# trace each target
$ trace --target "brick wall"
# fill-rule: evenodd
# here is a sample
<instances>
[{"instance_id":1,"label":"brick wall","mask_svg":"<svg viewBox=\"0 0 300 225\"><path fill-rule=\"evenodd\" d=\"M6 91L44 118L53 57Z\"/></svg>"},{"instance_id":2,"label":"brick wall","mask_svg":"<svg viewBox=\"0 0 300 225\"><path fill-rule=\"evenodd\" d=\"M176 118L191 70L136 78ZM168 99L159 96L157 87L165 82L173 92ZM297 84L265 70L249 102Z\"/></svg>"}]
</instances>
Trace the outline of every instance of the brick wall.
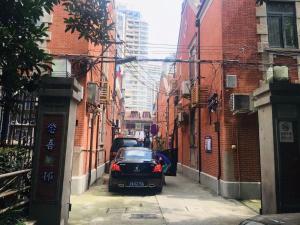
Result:
<instances>
[{"instance_id":1,"label":"brick wall","mask_svg":"<svg viewBox=\"0 0 300 225\"><path fill-rule=\"evenodd\" d=\"M160 134L163 139L166 139L167 135L167 123L166 119L167 107L167 95L165 85L165 79L163 76L160 81L159 91L158 94L156 103L157 105L157 121L155 121L158 125Z\"/></svg>"},{"instance_id":2,"label":"brick wall","mask_svg":"<svg viewBox=\"0 0 300 225\"><path fill-rule=\"evenodd\" d=\"M183 3L183 7L181 15L181 20L179 36L178 43L178 47L176 55L176 58L183 59L189 59L190 55L189 54L191 46L196 37L197 30L195 26L196 16L195 10L188 0ZM196 163L198 155L193 154L193 158L191 158L190 139L190 126L189 122L185 122L180 125L178 129L178 162L188 166L197 166L198 162ZM189 73L189 63L176 63L176 71L175 78L177 81L177 87L179 91L182 83L182 82L190 80ZM182 110L187 114L185 115L190 115L190 101L185 98L180 98L180 105L182 106ZM198 152L198 148L194 148L193 152ZM170 124L173 123L170 119ZM196 123L198 121L191 121Z\"/></svg>"},{"instance_id":3,"label":"brick wall","mask_svg":"<svg viewBox=\"0 0 300 225\"><path fill-rule=\"evenodd\" d=\"M260 181L259 151L258 132L258 120L256 114L250 115L235 115L230 111L229 102L231 93L250 93L254 90L259 87L259 82L262 78L262 72L259 71L258 65L254 65L260 58L257 52L257 46L258 38L256 34L256 14L255 1L239 0L241 1L229 0L221 1L213 1L202 19L200 27L200 58L207 60L220 60L225 63L201 64L201 83L203 87L208 87L210 94L217 93L219 98L219 106L217 112L208 113L208 109L201 109L201 145L202 171L216 177L218 173L218 138L214 123L220 121L221 178L225 180L236 181ZM226 75L237 75L237 87L232 89L225 87ZM204 142L206 136L212 137L212 153L205 152ZM226 63L226 60L235 60L235 63ZM237 149L231 147L235 145Z\"/></svg>"},{"instance_id":4,"label":"brick wall","mask_svg":"<svg viewBox=\"0 0 300 225\"><path fill-rule=\"evenodd\" d=\"M218 61L223 59L222 36L222 20L221 15L222 6L221 1L213 1L211 5L202 19L200 27L200 60L214 60ZM207 108L201 109L201 171L216 177L218 174L218 137L215 131L214 123L222 119L222 114L219 112L209 113ZM204 63L200 65L201 87L208 88L209 95L211 95L215 92L220 96L222 96L222 66L218 63L210 64L212 63ZM212 151L208 153L205 149L204 142L206 137L211 137L212 141Z\"/></svg>"},{"instance_id":5,"label":"brick wall","mask_svg":"<svg viewBox=\"0 0 300 225\"><path fill-rule=\"evenodd\" d=\"M103 78L101 65L98 65L97 68L93 69L86 74L77 78L77 79L84 89L84 93L83 100L78 104L76 120L76 125L74 146L82 151L80 156L82 161L82 168L78 170L81 174L74 174L78 176L88 173L89 161L89 149L93 148L92 159L92 168L95 168L96 153L96 149L100 149L97 143L100 126L96 126L101 123L101 119L98 114L94 119L93 128L93 139L91 142L91 123L90 123L92 116L87 106L87 84L90 82L96 82L100 86ZM64 18L68 17L68 13L64 11L64 7L62 5L54 6L53 15L53 20L48 30L51 32L51 39L47 44L47 49L56 56L74 56L78 55L95 56L99 56L102 50L102 46L95 46L82 39L78 39L79 34L75 31L72 35L70 32L65 33L65 29ZM109 159L109 152L111 145L112 138L111 125L111 120L119 115L118 108L114 111L114 118L112 114L111 106L112 102L108 102L110 104L105 106L106 110L105 131L105 141L104 146L106 153L106 159L102 159L105 161ZM113 78L114 72L114 64L110 63L108 66L107 74L109 86L112 93L114 80ZM107 56L114 57L114 49L111 48ZM113 9L110 4L110 11L113 15ZM115 35L112 32L111 35ZM111 92L110 96L112 96Z\"/></svg>"}]
</instances>

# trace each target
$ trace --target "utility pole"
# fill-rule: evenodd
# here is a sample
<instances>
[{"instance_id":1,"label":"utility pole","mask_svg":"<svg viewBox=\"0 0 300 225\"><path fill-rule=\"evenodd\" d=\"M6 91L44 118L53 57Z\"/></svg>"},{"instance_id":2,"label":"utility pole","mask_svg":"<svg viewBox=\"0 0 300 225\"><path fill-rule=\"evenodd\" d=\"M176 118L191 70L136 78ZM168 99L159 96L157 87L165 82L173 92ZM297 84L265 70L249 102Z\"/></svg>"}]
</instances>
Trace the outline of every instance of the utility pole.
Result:
<instances>
[{"instance_id":1,"label":"utility pole","mask_svg":"<svg viewBox=\"0 0 300 225\"><path fill-rule=\"evenodd\" d=\"M115 53L115 62L114 66L113 85L112 98L113 96L112 109L112 144L114 139L115 133L115 120L114 115L115 111L116 95L116 76L117 72L116 74L117 64L117 55L118 53L117 48L116 46Z\"/></svg>"}]
</instances>

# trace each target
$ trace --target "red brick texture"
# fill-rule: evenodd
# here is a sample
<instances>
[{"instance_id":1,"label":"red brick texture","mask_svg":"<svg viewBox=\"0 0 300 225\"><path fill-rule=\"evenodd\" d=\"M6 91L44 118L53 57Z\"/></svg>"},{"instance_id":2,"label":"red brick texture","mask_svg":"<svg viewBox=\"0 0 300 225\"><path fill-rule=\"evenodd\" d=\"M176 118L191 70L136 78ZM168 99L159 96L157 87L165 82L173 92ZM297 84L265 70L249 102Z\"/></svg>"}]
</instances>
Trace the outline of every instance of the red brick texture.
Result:
<instances>
[{"instance_id":1,"label":"red brick texture","mask_svg":"<svg viewBox=\"0 0 300 225\"><path fill-rule=\"evenodd\" d=\"M196 13L192 6L190 5L189 1L184 1L181 16L181 20L177 51L176 58L186 60L190 58L189 50L193 47L193 43L196 39L197 30L195 26L196 17ZM196 162L198 157L198 152L197 148L191 148L190 139L190 122L197 124L199 123L196 121L191 121L180 124L178 128L178 161L182 164L188 166L192 166L197 168L198 162ZM176 71L175 78L177 81L177 89L180 90L182 82L190 80L189 73L189 63L176 63ZM190 101L185 98L180 98L180 105L182 106L182 110L188 115L190 115ZM174 122L170 120L170 124Z\"/></svg>"},{"instance_id":2,"label":"red brick texture","mask_svg":"<svg viewBox=\"0 0 300 225\"><path fill-rule=\"evenodd\" d=\"M77 77L77 79L84 89L84 93L83 100L78 104L76 122L76 126L74 146L79 147L83 150L83 157L84 161L83 166L83 174L87 173L89 166L89 149L93 148L92 163L93 161L92 168L95 168L96 153L96 149L99 150L99 146L97 144L100 126L96 126L101 123L101 119L98 114L94 119L93 141L90 140L91 134L91 123L92 115L88 109L87 102L87 84L90 82L96 82L100 87L103 76L101 64L98 68L93 69L83 76ZM74 56L78 55L95 56L99 56L101 51L101 46L95 46L83 39L78 39L79 34L75 32L72 34L69 32L65 33L65 27L64 20L68 15L63 6L59 5L54 7L53 14L53 22L49 25L49 30L51 33L51 40L48 42L47 47L53 56ZM112 118L111 101L109 104L105 106L107 114L105 122L105 140L104 147L106 158L101 161L107 161L109 157L109 151L111 146L112 134L112 128L111 124ZM107 72L108 82L111 90L113 89L114 76L114 63L109 63ZM110 49L108 56L113 57L114 49ZM114 118L117 118L118 112L116 109ZM110 8L112 14L114 8ZM112 96L112 91L111 91L110 96Z\"/></svg>"},{"instance_id":3,"label":"red brick texture","mask_svg":"<svg viewBox=\"0 0 300 225\"><path fill-rule=\"evenodd\" d=\"M259 71L258 65L252 65L260 59L257 50L257 46L258 38L256 34L256 14L255 1L239 0L241 1L228 0L222 1L213 1L202 20L200 27L200 58L207 60L221 60L211 64L202 64L200 68L202 86L209 87L209 94L218 93L219 103L217 112L208 113L208 109L201 109L201 157L202 171L216 177L218 176L218 137L215 128L215 123L220 121L221 179L233 181L255 182L260 180L260 176L258 126L258 121L256 113L249 115L234 115L230 110L230 94L235 93L249 94L259 87L259 81L262 80L262 72ZM226 75L236 75L238 80L236 88L226 88ZM212 153L207 153L204 148L204 141L206 136L212 136ZM224 159L225 150L233 156L233 165L224 165L224 163L230 163ZM228 168L233 168L233 174L223 174L228 172L223 169ZM239 63L226 63L234 60Z\"/></svg>"}]
</instances>

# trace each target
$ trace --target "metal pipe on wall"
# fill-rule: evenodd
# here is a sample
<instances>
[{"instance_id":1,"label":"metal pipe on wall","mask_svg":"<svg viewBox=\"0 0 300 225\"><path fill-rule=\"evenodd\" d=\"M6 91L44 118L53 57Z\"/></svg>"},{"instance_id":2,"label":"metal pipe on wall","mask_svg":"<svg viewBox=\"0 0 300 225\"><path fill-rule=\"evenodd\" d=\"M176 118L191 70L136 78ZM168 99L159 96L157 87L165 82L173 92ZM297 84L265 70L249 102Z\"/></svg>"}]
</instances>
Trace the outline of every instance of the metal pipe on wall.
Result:
<instances>
[{"instance_id":1,"label":"metal pipe on wall","mask_svg":"<svg viewBox=\"0 0 300 225\"><path fill-rule=\"evenodd\" d=\"M219 111L215 112L217 113L217 122L215 124L215 129L217 133L217 139L218 155L218 162L217 160L218 165L217 180L218 187L217 190L217 194L220 195L220 181L222 173L221 164L221 148L220 131L220 126Z\"/></svg>"},{"instance_id":2,"label":"metal pipe on wall","mask_svg":"<svg viewBox=\"0 0 300 225\"><path fill-rule=\"evenodd\" d=\"M91 180L92 166L92 161L93 145L93 141L94 125L94 114L92 114L91 123L91 129L90 142L89 157L89 166L88 181L88 188L87 186L88 190L91 184Z\"/></svg>"},{"instance_id":3,"label":"metal pipe on wall","mask_svg":"<svg viewBox=\"0 0 300 225\"><path fill-rule=\"evenodd\" d=\"M199 179L199 183L201 183L202 161L201 163L202 157L201 156L202 139L201 134L202 136L201 127L202 123L201 122L201 107L199 107L198 114L198 120L199 118L198 124L199 128L198 129L198 140L199 146L198 159L198 167L199 175L198 173ZM200 62L201 56L201 50L200 46L201 42L200 35L200 21L198 18L196 21L196 27L198 27L198 39L197 37L198 43L198 59ZM202 64L198 63L198 83L200 95L201 95L201 65Z\"/></svg>"}]
</instances>

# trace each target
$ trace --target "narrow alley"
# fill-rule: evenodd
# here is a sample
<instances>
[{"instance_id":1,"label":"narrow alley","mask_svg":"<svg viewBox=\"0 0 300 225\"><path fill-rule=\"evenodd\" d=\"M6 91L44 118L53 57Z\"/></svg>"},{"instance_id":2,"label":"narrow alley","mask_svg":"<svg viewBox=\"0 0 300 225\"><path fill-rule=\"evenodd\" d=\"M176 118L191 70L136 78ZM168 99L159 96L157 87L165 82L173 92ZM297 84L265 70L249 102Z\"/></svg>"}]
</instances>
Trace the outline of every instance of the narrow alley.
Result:
<instances>
[{"instance_id":1,"label":"narrow alley","mask_svg":"<svg viewBox=\"0 0 300 225\"><path fill-rule=\"evenodd\" d=\"M151 224L160 225L164 224L181 225L208 225L237 225L244 219L256 215L256 213L237 201L233 200L225 199L211 192L199 184L188 179L181 175L177 175L177 177L167 177L167 184L164 188L162 193L156 195L150 192L143 191L139 192L135 191L114 193L112 194L107 191L107 185L101 180L88 191L81 195L71 197L72 209L69 221L69 225L82 225L86 224L93 225L108 225Z\"/></svg>"},{"instance_id":2,"label":"narrow alley","mask_svg":"<svg viewBox=\"0 0 300 225\"><path fill-rule=\"evenodd\" d=\"M0 225L219 225L300 225L300 0L0 0Z\"/></svg>"}]
</instances>

